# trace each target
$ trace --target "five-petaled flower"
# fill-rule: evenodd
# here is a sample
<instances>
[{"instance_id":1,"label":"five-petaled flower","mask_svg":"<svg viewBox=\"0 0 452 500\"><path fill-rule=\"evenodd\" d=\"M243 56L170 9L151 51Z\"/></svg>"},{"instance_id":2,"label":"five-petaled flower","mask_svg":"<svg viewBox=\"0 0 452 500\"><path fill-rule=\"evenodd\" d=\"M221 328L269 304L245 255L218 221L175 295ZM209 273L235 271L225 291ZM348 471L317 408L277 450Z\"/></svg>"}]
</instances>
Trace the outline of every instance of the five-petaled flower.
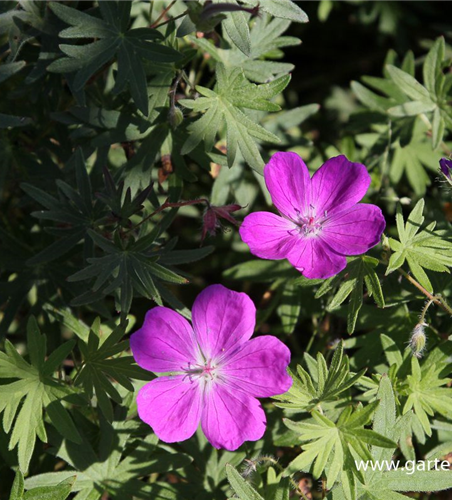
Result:
<instances>
[{"instance_id":1,"label":"five-petaled flower","mask_svg":"<svg viewBox=\"0 0 452 500\"><path fill-rule=\"evenodd\" d=\"M274 155L264 169L264 178L274 204L280 213L280 216L267 212L257 212L249 214L245 219L240 229L241 238L249 246L251 253L261 258L274 260L287 259L299 271L309 279L322 279L330 277L338 273L346 267L346 256L363 254L379 242L385 226L385 220L381 211L377 206L369 204L357 204L367 192L371 179L364 164L350 162L344 155L328 159L311 179L307 166L297 154L290 152L281 152Z\"/></svg>"},{"instance_id":2,"label":"five-petaled flower","mask_svg":"<svg viewBox=\"0 0 452 500\"><path fill-rule=\"evenodd\" d=\"M281 341L272 336L261 336L250 340L255 326L255 307L248 295L230 290L220 285L212 285L204 290L195 300L192 311L193 327L181 315L165 307L155 307L148 312L142 328L131 336L130 343L135 360L144 369L158 373L172 373L155 379L144 386L138 393L137 402L139 417L150 426L161 440L169 443L186 440L194 434L200 422L203 432L214 447L235 450L246 441L255 441L261 438L265 432L266 420L265 414L257 398L263 398L285 393L293 382L286 370L290 361L290 351Z\"/></svg>"}]
</instances>

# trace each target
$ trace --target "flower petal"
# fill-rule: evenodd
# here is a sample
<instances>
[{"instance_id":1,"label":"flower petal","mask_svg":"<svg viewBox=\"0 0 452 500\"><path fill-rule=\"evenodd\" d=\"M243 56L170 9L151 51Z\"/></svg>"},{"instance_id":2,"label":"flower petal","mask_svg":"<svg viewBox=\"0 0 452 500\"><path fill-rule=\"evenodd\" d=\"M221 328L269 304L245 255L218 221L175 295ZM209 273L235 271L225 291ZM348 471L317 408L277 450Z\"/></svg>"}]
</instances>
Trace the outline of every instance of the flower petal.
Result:
<instances>
[{"instance_id":1,"label":"flower petal","mask_svg":"<svg viewBox=\"0 0 452 500\"><path fill-rule=\"evenodd\" d=\"M138 414L141 420L150 425L157 436L164 442L171 443L186 440L194 434L200 422L202 411L202 391L199 384L191 381L189 377L180 375L173 377L162 377L155 379L141 388L137 397Z\"/></svg>"},{"instance_id":2,"label":"flower petal","mask_svg":"<svg viewBox=\"0 0 452 500\"><path fill-rule=\"evenodd\" d=\"M332 216L324 226L322 230L322 237L334 251L343 255L359 255L365 253L379 242L383 231L386 225L384 217L380 208L374 205L366 204L359 204L344 212Z\"/></svg>"},{"instance_id":3,"label":"flower petal","mask_svg":"<svg viewBox=\"0 0 452 500\"><path fill-rule=\"evenodd\" d=\"M247 342L244 346L225 361L225 365L221 372L224 376L228 384L242 390L255 397L269 397L284 393L292 386L292 378L288 375L287 370L291 356L290 351L278 338L271 336L261 336Z\"/></svg>"},{"instance_id":4,"label":"flower petal","mask_svg":"<svg viewBox=\"0 0 452 500\"><path fill-rule=\"evenodd\" d=\"M147 370L159 373L175 371L180 371L188 366L188 362L194 364L197 357L197 347L192 327L185 318L169 308L163 307L156 307L147 312L142 328L133 334L130 339L130 344L134 358L138 365Z\"/></svg>"},{"instance_id":5,"label":"flower petal","mask_svg":"<svg viewBox=\"0 0 452 500\"><path fill-rule=\"evenodd\" d=\"M215 384L205 395L205 406L203 410L201 422L203 431L209 441L215 448L233 451L240 447L246 441L256 441L263 436L266 426L266 416L258 400L241 391L231 389L225 385Z\"/></svg>"},{"instance_id":6,"label":"flower petal","mask_svg":"<svg viewBox=\"0 0 452 500\"><path fill-rule=\"evenodd\" d=\"M298 215L306 212L310 202L310 197L311 181L308 169L300 156L292 152L278 152L273 155L264 169L264 178L274 204L280 212L293 220L298 220Z\"/></svg>"},{"instance_id":7,"label":"flower petal","mask_svg":"<svg viewBox=\"0 0 452 500\"><path fill-rule=\"evenodd\" d=\"M314 207L317 217L321 216L334 210L344 210L352 206L360 201L366 193L371 181L370 177L365 166L361 164L351 162L343 155L328 159L312 177L311 194L311 203Z\"/></svg>"},{"instance_id":8,"label":"flower petal","mask_svg":"<svg viewBox=\"0 0 452 500\"><path fill-rule=\"evenodd\" d=\"M287 257L291 264L295 267L306 277L310 279L325 279L337 274L346 267L346 258L336 253L319 237L309 237L305 238L299 238L297 243Z\"/></svg>"},{"instance_id":9,"label":"flower petal","mask_svg":"<svg viewBox=\"0 0 452 500\"><path fill-rule=\"evenodd\" d=\"M262 258L275 260L286 258L287 254L292 248L295 242L292 232L296 231L297 227L293 222L276 215L269 212L254 212L245 217L240 229L240 235L242 239L249 247L252 254Z\"/></svg>"},{"instance_id":10,"label":"flower petal","mask_svg":"<svg viewBox=\"0 0 452 500\"><path fill-rule=\"evenodd\" d=\"M221 285L212 285L203 290L195 300L192 310L192 320L195 333L203 354L210 360L220 354L225 355L231 349L250 338L254 332L256 310L254 304L246 294L230 290Z\"/></svg>"}]
</instances>

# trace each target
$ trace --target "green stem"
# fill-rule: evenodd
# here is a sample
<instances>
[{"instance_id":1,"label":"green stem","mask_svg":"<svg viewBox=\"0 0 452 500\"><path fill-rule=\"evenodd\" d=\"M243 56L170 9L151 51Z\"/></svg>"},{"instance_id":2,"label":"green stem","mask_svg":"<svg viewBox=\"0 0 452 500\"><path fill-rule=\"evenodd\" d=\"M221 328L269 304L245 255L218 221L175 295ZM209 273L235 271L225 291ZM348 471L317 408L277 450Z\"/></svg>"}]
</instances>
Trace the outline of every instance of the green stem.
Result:
<instances>
[{"instance_id":1,"label":"green stem","mask_svg":"<svg viewBox=\"0 0 452 500\"><path fill-rule=\"evenodd\" d=\"M447 313L452 316L452 309L445 300L444 298L439 295L434 295L429 292L407 272L400 268L396 270L403 276L420 291L433 303L442 308Z\"/></svg>"},{"instance_id":2,"label":"green stem","mask_svg":"<svg viewBox=\"0 0 452 500\"><path fill-rule=\"evenodd\" d=\"M425 323L425 316L427 312L427 311L431 304L433 304L433 300L431 298L426 304L422 310L420 317L420 323Z\"/></svg>"},{"instance_id":3,"label":"green stem","mask_svg":"<svg viewBox=\"0 0 452 500\"><path fill-rule=\"evenodd\" d=\"M398 268L397 271L413 285L431 301L431 302L440 307L446 312L452 316L452 308L447 302L441 295L434 295L424 288L418 281L414 279L411 275L401 268ZM379 262L384 265L388 264L387 260L379 259ZM429 306L432 304L428 304L428 308Z\"/></svg>"}]
</instances>

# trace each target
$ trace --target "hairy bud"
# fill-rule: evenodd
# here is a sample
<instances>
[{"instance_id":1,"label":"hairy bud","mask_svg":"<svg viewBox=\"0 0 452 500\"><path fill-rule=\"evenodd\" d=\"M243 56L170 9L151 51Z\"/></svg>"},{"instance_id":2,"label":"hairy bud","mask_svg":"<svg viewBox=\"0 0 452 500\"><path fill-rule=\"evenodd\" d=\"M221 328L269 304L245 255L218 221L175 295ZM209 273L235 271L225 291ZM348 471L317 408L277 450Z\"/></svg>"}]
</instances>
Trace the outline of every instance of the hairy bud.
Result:
<instances>
[{"instance_id":1,"label":"hairy bud","mask_svg":"<svg viewBox=\"0 0 452 500\"><path fill-rule=\"evenodd\" d=\"M417 358L422 358L426 347L426 343L427 339L425 332L425 328L427 324L423 322L419 322L414 328L411 334L409 345L412 351L413 356Z\"/></svg>"},{"instance_id":2,"label":"hairy bud","mask_svg":"<svg viewBox=\"0 0 452 500\"><path fill-rule=\"evenodd\" d=\"M168 118L171 128L174 130L181 124L184 118L183 113L180 108L176 106L171 106L168 114Z\"/></svg>"}]
</instances>

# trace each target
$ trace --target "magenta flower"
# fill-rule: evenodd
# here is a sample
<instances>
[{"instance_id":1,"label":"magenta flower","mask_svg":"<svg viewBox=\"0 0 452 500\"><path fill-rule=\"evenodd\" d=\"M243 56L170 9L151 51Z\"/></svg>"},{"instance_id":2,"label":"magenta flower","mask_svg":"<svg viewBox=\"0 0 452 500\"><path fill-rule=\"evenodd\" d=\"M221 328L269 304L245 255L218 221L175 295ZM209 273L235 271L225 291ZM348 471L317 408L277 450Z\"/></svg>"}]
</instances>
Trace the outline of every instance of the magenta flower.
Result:
<instances>
[{"instance_id":1,"label":"magenta flower","mask_svg":"<svg viewBox=\"0 0 452 500\"><path fill-rule=\"evenodd\" d=\"M240 229L241 239L249 246L251 253L261 258L274 260L287 259L299 271L309 279L325 279L338 273L346 267L346 256L363 254L378 243L385 226L385 221L381 211L377 206L369 204L358 204L367 191L371 179L364 165L351 162L343 155L328 160L311 178L304 162L297 154L289 152L280 152L273 155L270 161L264 168L264 178L274 204L281 215L265 212L250 213L245 219Z\"/></svg>"},{"instance_id":2,"label":"magenta flower","mask_svg":"<svg viewBox=\"0 0 452 500\"><path fill-rule=\"evenodd\" d=\"M214 447L235 450L246 441L256 441L264 435L266 424L266 417L257 397L268 397L284 393L290 388L292 381L286 370L290 360L290 350L274 336L261 336L249 341L255 326L255 306L246 294L232 291L220 285L214 285L205 289L196 299L192 309L193 327L181 315L165 307L155 307L148 312L142 328L131 336L130 343L135 360L144 369L159 373L172 373L153 380L138 391L137 402L139 417L150 426L161 440L168 443L186 440L194 434L200 423L203 431L209 441Z\"/></svg>"}]
</instances>

